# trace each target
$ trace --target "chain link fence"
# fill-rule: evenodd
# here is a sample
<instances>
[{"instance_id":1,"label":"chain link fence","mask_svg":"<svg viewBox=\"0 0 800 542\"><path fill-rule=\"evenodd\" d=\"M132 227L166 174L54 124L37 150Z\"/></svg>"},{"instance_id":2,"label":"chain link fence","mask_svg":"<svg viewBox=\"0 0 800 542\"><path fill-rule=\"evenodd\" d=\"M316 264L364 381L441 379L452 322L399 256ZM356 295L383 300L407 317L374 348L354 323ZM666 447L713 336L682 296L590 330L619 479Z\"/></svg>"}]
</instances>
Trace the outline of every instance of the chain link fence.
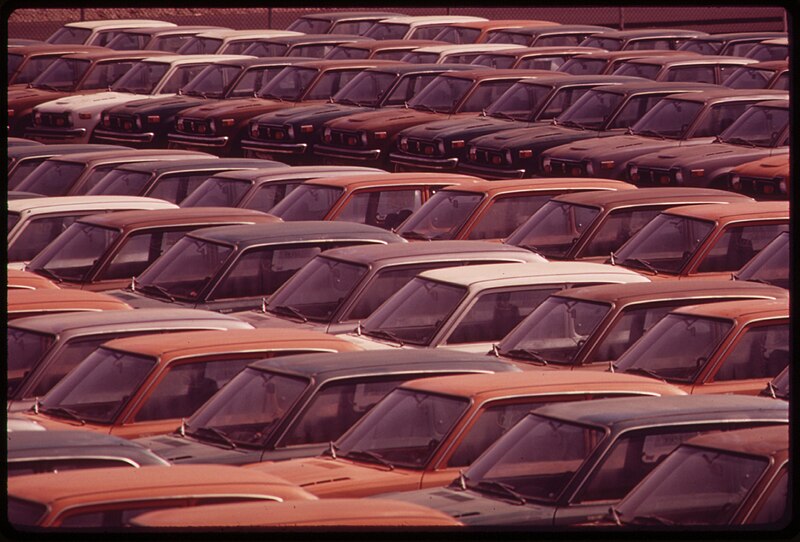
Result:
<instances>
[{"instance_id":1,"label":"chain link fence","mask_svg":"<svg viewBox=\"0 0 800 542\"><path fill-rule=\"evenodd\" d=\"M787 16L784 8L771 6L711 7L675 5L638 7L598 6L564 7L490 7L470 6L461 8L443 7L426 8L402 6L381 6L377 9L414 15L438 15L443 14L480 16L489 19L542 19L564 24L591 24L623 29L654 27L688 28L712 33L748 31L787 31ZM181 25L213 25L241 29L271 28L283 29L298 17L307 13L338 11L361 11L369 9L364 7L342 8L153 8L78 8L68 9L46 8L9 10L4 7L9 38L45 39L64 23L85 20L142 18L163 20Z\"/></svg>"}]
</instances>

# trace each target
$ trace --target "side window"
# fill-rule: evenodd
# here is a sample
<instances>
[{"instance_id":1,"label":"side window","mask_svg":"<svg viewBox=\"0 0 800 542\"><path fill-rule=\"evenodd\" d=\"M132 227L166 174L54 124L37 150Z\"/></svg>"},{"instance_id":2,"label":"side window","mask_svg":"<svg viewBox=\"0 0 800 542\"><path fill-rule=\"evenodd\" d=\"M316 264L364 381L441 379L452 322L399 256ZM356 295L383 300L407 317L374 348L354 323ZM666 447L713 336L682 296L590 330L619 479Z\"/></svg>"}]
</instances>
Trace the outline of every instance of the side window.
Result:
<instances>
[{"instance_id":1,"label":"side window","mask_svg":"<svg viewBox=\"0 0 800 542\"><path fill-rule=\"evenodd\" d=\"M585 362L614 361L647 331L664 316L680 304L675 303L625 310L622 315L616 322L590 355L586 358Z\"/></svg>"},{"instance_id":2,"label":"side window","mask_svg":"<svg viewBox=\"0 0 800 542\"><path fill-rule=\"evenodd\" d=\"M773 378L789 364L789 327L788 323L774 325L767 325L750 328L741 336L723 361L721 366L713 379L717 381L724 381L763 378Z\"/></svg>"},{"instance_id":3,"label":"side window","mask_svg":"<svg viewBox=\"0 0 800 542\"><path fill-rule=\"evenodd\" d=\"M501 239L507 237L523 223L552 197L549 195L531 195L522 197L516 196L497 198L469 232L468 239Z\"/></svg>"},{"instance_id":4,"label":"side window","mask_svg":"<svg viewBox=\"0 0 800 542\"><path fill-rule=\"evenodd\" d=\"M131 235L98 278L104 280L128 278L137 276L162 254L183 236L188 229L182 230L147 232Z\"/></svg>"},{"instance_id":5,"label":"side window","mask_svg":"<svg viewBox=\"0 0 800 542\"><path fill-rule=\"evenodd\" d=\"M243 206L245 208L267 212L271 209L298 186L302 183L302 179L294 181L288 182L264 183L258 187L255 193Z\"/></svg>"},{"instance_id":6,"label":"side window","mask_svg":"<svg viewBox=\"0 0 800 542\"><path fill-rule=\"evenodd\" d=\"M559 91L556 95L547 105L546 109L540 113L539 120L551 119L559 115L590 89L587 86L582 88L572 88Z\"/></svg>"},{"instance_id":7,"label":"side window","mask_svg":"<svg viewBox=\"0 0 800 542\"><path fill-rule=\"evenodd\" d=\"M464 467L469 465L491 445L495 442L533 408L540 405L526 404L516 404L498 405L485 409L469 430L468 434L462 439L455 451L450 457L447 463L446 467Z\"/></svg>"},{"instance_id":8,"label":"side window","mask_svg":"<svg viewBox=\"0 0 800 542\"><path fill-rule=\"evenodd\" d=\"M718 272L737 271L765 246L780 233L788 230L788 224L766 224L730 228L719 237L698 267L696 272Z\"/></svg>"},{"instance_id":9,"label":"side window","mask_svg":"<svg viewBox=\"0 0 800 542\"><path fill-rule=\"evenodd\" d=\"M147 195L149 197L163 199L172 203L179 204L212 174L212 172L201 172L191 174L187 173L175 175L167 176L160 178Z\"/></svg>"},{"instance_id":10,"label":"side window","mask_svg":"<svg viewBox=\"0 0 800 542\"><path fill-rule=\"evenodd\" d=\"M616 251L633 235L659 214L662 209L654 208L631 211L623 210L609 215L605 221L582 251L581 257L596 256L609 256L612 251Z\"/></svg>"},{"instance_id":11,"label":"side window","mask_svg":"<svg viewBox=\"0 0 800 542\"><path fill-rule=\"evenodd\" d=\"M661 94L659 95L651 95L631 98L619 112L612 122L608 125L608 129L619 128L627 128L631 126L636 122L659 101L665 96Z\"/></svg>"},{"instance_id":12,"label":"side window","mask_svg":"<svg viewBox=\"0 0 800 542\"><path fill-rule=\"evenodd\" d=\"M713 65L707 66L698 66L676 67L668 70L666 81L673 82L694 82L715 84L715 69Z\"/></svg>"},{"instance_id":13,"label":"side window","mask_svg":"<svg viewBox=\"0 0 800 542\"><path fill-rule=\"evenodd\" d=\"M712 106L695 129L691 137L708 137L718 135L732 124L744 111L751 103L739 102L741 103L721 104Z\"/></svg>"},{"instance_id":14,"label":"side window","mask_svg":"<svg viewBox=\"0 0 800 542\"><path fill-rule=\"evenodd\" d=\"M765 500L761 508L749 523L756 525L765 525L767 524L782 527L788 523L789 517L788 513L789 509L788 477L788 468L785 464L781 469L777 477L777 481L773 483Z\"/></svg>"},{"instance_id":15,"label":"side window","mask_svg":"<svg viewBox=\"0 0 800 542\"><path fill-rule=\"evenodd\" d=\"M348 221L380 227L386 229L391 229L396 227L421 206L422 202L422 189L412 189L410 190L398 190L366 191L353 195L336 217L335 221Z\"/></svg>"}]
</instances>

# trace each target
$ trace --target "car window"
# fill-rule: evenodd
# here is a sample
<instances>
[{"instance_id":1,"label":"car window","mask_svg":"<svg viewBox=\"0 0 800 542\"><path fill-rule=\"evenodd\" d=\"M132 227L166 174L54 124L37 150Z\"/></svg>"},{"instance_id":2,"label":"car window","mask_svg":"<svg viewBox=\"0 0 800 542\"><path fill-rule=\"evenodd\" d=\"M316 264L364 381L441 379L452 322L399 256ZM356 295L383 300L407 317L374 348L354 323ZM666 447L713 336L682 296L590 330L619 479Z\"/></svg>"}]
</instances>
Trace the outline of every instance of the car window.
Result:
<instances>
[{"instance_id":1,"label":"car window","mask_svg":"<svg viewBox=\"0 0 800 542\"><path fill-rule=\"evenodd\" d=\"M179 240L185 233L193 228L190 227L172 230L148 231L130 235L124 242L113 258L102 272L98 275L97 280L108 280L134 277L138 275Z\"/></svg>"},{"instance_id":2,"label":"car window","mask_svg":"<svg viewBox=\"0 0 800 542\"><path fill-rule=\"evenodd\" d=\"M168 94L177 93L184 87L207 66L204 64L199 64L195 65L182 66L176 69L169 77L160 90L158 94Z\"/></svg>"},{"instance_id":3,"label":"car window","mask_svg":"<svg viewBox=\"0 0 800 542\"><path fill-rule=\"evenodd\" d=\"M459 109L459 112L480 112L485 109L494 102L507 90L514 84L514 81L488 81L479 85L462 105Z\"/></svg>"},{"instance_id":4,"label":"car window","mask_svg":"<svg viewBox=\"0 0 800 542\"><path fill-rule=\"evenodd\" d=\"M723 381L759 378L772 378L778 375L789 363L789 323L781 323L780 324L755 326L747 329L737 341L723 361L721 366L713 378L716 381Z\"/></svg>"},{"instance_id":5,"label":"car window","mask_svg":"<svg viewBox=\"0 0 800 542\"><path fill-rule=\"evenodd\" d=\"M668 70L666 79L661 79L672 82L695 82L715 84L715 67L711 65L708 66L697 66L675 67Z\"/></svg>"},{"instance_id":6,"label":"car window","mask_svg":"<svg viewBox=\"0 0 800 542\"><path fill-rule=\"evenodd\" d=\"M697 273L737 271L780 233L788 230L788 224L756 224L729 227L714 243L697 268Z\"/></svg>"},{"instance_id":7,"label":"car window","mask_svg":"<svg viewBox=\"0 0 800 542\"><path fill-rule=\"evenodd\" d=\"M719 104L715 105L710 108L695 129L691 137L706 137L719 135L723 131L729 127L734 121L740 117L747 107L753 103L741 103Z\"/></svg>"},{"instance_id":8,"label":"car window","mask_svg":"<svg viewBox=\"0 0 800 542\"><path fill-rule=\"evenodd\" d=\"M483 410L476 421L471 427L447 462L448 468L469 466L478 456L512 427L533 408L540 404L533 405L529 402L520 404L504 404L492 406Z\"/></svg>"},{"instance_id":9,"label":"car window","mask_svg":"<svg viewBox=\"0 0 800 542\"><path fill-rule=\"evenodd\" d=\"M305 97L304 100L319 100L328 99L335 94L361 72L360 68L351 70L333 70L325 73L317 82Z\"/></svg>"},{"instance_id":10,"label":"car window","mask_svg":"<svg viewBox=\"0 0 800 542\"><path fill-rule=\"evenodd\" d=\"M647 209L624 209L610 213L594 233L592 237L580 252L580 257L601 256L609 256L611 252L615 251L635 233L659 214L662 209L656 208Z\"/></svg>"},{"instance_id":11,"label":"car window","mask_svg":"<svg viewBox=\"0 0 800 542\"><path fill-rule=\"evenodd\" d=\"M302 184L303 179L299 179L292 181L287 181L261 184L249 197L249 199L241 206L244 208L268 212L280 202L295 189Z\"/></svg>"},{"instance_id":12,"label":"car window","mask_svg":"<svg viewBox=\"0 0 800 542\"><path fill-rule=\"evenodd\" d=\"M211 172L200 172L196 173L187 173L165 176L157 180L156 183L146 195L146 196L165 200L174 203L179 204L208 178Z\"/></svg>"},{"instance_id":13,"label":"car window","mask_svg":"<svg viewBox=\"0 0 800 542\"><path fill-rule=\"evenodd\" d=\"M772 484L760 510L755 515L748 523L756 525L773 524L779 524L786 521L789 508L788 475L788 469L785 464L781 469L777 476L777 481Z\"/></svg>"},{"instance_id":14,"label":"car window","mask_svg":"<svg viewBox=\"0 0 800 542\"><path fill-rule=\"evenodd\" d=\"M39 253L43 248L64 231L78 218L86 213L67 216L59 216L45 217L30 220L8 248L7 256L9 261L29 261Z\"/></svg>"},{"instance_id":15,"label":"car window","mask_svg":"<svg viewBox=\"0 0 800 542\"><path fill-rule=\"evenodd\" d=\"M551 198L551 195L533 195L523 196L510 196L497 198L473 226L468 235L467 239L503 239L514 231Z\"/></svg>"},{"instance_id":16,"label":"car window","mask_svg":"<svg viewBox=\"0 0 800 542\"><path fill-rule=\"evenodd\" d=\"M384 106L397 105L401 105L408 101L429 84L435 78L437 74L421 74L403 77L384 102Z\"/></svg>"},{"instance_id":17,"label":"car window","mask_svg":"<svg viewBox=\"0 0 800 542\"><path fill-rule=\"evenodd\" d=\"M361 191L349 198L334 220L352 222L380 227L386 229L391 229L397 227L409 216L422 205L422 188L405 190L367 190Z\"/></svg>"},{"instance_id":18,"label":"car window","mask_svg":"<svg viewBox=\"0 0 800 542\"><path fill-rule=\"evenodd\" d=\"M517 69L534 69L555 71L564 64L568 57L564 56L550 56L546 57L542 56L540 57L523 58L515 67Z\"/></svg>"}]
</instances>

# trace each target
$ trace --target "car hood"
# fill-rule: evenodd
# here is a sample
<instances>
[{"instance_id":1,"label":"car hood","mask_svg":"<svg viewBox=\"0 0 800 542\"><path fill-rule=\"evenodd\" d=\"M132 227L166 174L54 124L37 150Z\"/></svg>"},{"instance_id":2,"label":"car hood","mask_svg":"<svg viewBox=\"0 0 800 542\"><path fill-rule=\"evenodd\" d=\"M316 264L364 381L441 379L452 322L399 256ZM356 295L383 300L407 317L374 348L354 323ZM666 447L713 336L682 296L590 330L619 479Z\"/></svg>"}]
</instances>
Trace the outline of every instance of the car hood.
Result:
<instances>
[{"instance_id":1,"label":"car hood","mask_svg":"<svg viewBox=\"0 0 800 542\"><path fill-rule=\"evenodd\" d=\"M330 121L325 125L332 129L348 131L370 130L391 130L395 132L407 127L444 118L447 115L404 108L390 111L383 110L358 113Z\"/></svg>"},{"instance_id":2,"label":"car hood","mask_svg":"<svg viewBox=\"0 0 800 542\"><path fill-rule=\"evenodd\" d=\"M246 311L232 313L231 315L258 328L290 328L307 329L327 332L327 324L316 322L305 322L277 317L269 313L265 313L259 310L250 310Z\"/></svg>"},{"instance_id":3,"label":"car hood","mask_svg":"<svg viewBox=\"0 0 800 542\"><path fill-rule=\"evenodd\" d=\"M472 490L459 490L447 488L432 488L421 490L387 494L379 496L417 504L433 508L451 516L467 525L515 525L519 524L536 525L552 525L555 511L553 507L532 504L530 503L523 505L518 502L497 496L490 497Z\"/></svg>"},{"instance_id":4,"label":"car hood","mask_svg":"<svg viewBox=\"0 0 800 542\"><path fill-rule=\"evenodd\" d=\"M750 147L721 143L714 143L685 147L673 147L642 156L636 159L636 164L640 166L661 167L670 167L678 164L685 167L697 166L708 167L711 162L719 161L735 163L739 163L778 153L788 153L788 146L776 148L760 147Z\"/></svg>"},{"instance_id":5,"label":"car hood","mask_svg":"<svg viewBox=\"0 0 800 542\"><path fill-rule=\"evenodd\" d=\"M606 133L592 130L578 130L550 124L535 124L528 127L510 129L499 132L478 137L469 142L482 148L529 148L542 145L549 146L577 140L597 137Z\"/></svg>"},{"instance_id":6,"label":"car hood","mask_svg":"<svg viewBox=\"0 0 800 542\"><path fill-rule=\"evenodd\" d=\"M320 497L360 497L393 491L406 491L419 488L421 472L398 469L390 470L382 465L351 462L345 459L335 459L323 457L314 457L281 462L269 462L247 465L246 468L254 468L280 477Z\"/></svg>"},{"instance_id":7,"label":"car hood","mask_svg":"<svg viewBox=\"0 0 800 542\"><path fill-rule=\"evenodd\" d=\"M139 444L143 445L170 462L181 463L243 464L258 461L261 454L261 450L244 449L240 448L232 449L224 443L219 444L196 440L190 437L183 437L171 435L163 435L151 437L142 437L134 440Z\"/></svg>"},{"instance_id":8,"label":"car hood","mask_svg":"<svg viewBox=\"0 0 800 542\"><path fill-rule=\"evenodd\" d=\"M487 131L505 130L523 126L533 126L523 122L484 116L476 117L472 115L466 118L458 118L436 121L406 129L402 135L428 140L436 138L447 139L479 135Z\"/></svg>"},{"instance_id":9,"label":"car hood","mask_svg":"<svg viewBox=\"0 0 800 542\"><path fill-rule=\"evenodd\" d=\"M681 145L684 141L672 139L663 139L649 138L632 135L621 135L605 138L581 140L575 143L563 145L553 149L548 153L551 157L566 158L602 157L607 160L627 156L639 155Z\"/></svg>"},{"instance_id":10,"label":"car hood","mask_svg":"<svg viewBox=\"0 0 800 542\"><path fill-rule=\"evenodd\" d=\"M162 299L145 295L139 292L133 292L129 290L124 290L119 289L104 292L124 301L135 308L150 308L183 307L194 308L195 304L177 300L173 303L167 299Z\"/></svg>"},{"instance_id":11,"label":"car hood","mask_svg":"<svg viewBox=\"0 0 800 542\"><path fill-rule=\"evenodd\" d=\"M196 118L224 118L232 117L238 119L255 116L261 113L265 113L279 108L288 107L294 107L297 102L270 100L259 98L239 98L241 99L225 100L190 108L183 111L182 116Z\"/></svg>"},{"instance_id":12,"label":"car hood","mask_svg":"<svg viewBox=\"0 0 800 542\"><path fill-rule=\"evenodd\" d=\"M307 120L315 120L319 122L338 116L351 114L363 111L365 108L349 105L330 103L315 105L305 105L292 108L275 111L257 119L252 119L265 123L274 123L278 124L289 123L301 123ZM370 107L368 111L373 111Z\"/></svg>"},{"instance_id":13,"label":"car hood","mask_svg":"<svg viewBox=\"0 0 800 542\"><path fill-rule=\"evenodd\" d=\"M52 100L71 95L71 93L34 88L26 88L7 92L7 101L9 109L19 108L34 103L39 103Z\"/></svg>"},{"instance_id":14,"label":"car hood","mask_svg":"<svg viewBox=\"0 0 800 542\"><path fill-rule=\"evenodd\" d=\"M101 93L73 96L69 96L46 102L39 106L38 110L42 112L87 111L99 111L124 103L142 99L148 97L146 95L116 92L99 92Z\"/></svg>"},{"instance_id":15,"label":"car hood","mask_svg":"<svg viewBox=\"0 0 800 542\"><path fill-rule=\"evenodd\" d=\"M199 97L180 95L169 95L171 96L156 97L149 99L141 99L132 101L115 107L109 108L108 113L129 114L137 113L146 114L156 112L162 112L166 110L176 110L196 106L201 104L208 103L209 100Z\"/></svg>"}]
</instances>

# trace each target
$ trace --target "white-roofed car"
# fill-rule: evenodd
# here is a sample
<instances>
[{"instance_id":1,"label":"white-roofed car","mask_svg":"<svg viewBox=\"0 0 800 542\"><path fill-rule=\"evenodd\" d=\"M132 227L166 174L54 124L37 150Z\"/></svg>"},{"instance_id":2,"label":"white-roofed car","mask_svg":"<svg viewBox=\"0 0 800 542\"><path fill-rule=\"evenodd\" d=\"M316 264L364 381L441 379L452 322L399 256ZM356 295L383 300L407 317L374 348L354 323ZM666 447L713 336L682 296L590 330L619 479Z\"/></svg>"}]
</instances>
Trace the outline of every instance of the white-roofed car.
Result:
<instances>
[{"instance_id":1,"label":"white-roofed car","mask_svg":"<svg viewBox=\"0 0 800 542\"><path fill-rule=\"evenodd\" d=\"M51 34L44 42L52 44L79 44L103 46L114 36L105 35L105 31L119 29L151 27L163 27L178 26L173 23L158 20L146 19L113 19L109 20L79 21L67 23Z\"/></svg>"},{"instance_id":2,"label":"white-roofed car","mask_svg":"<svg viewBox=\"0 0 800 542\"><path fill-rule=\"evenodd\" d=\"M435 15L417 16L394 17L388 18L375 23L364 35L376 39L432 39L451 23L486 21L486 18L470 16Z\"/></svg>"}]
</instances>

